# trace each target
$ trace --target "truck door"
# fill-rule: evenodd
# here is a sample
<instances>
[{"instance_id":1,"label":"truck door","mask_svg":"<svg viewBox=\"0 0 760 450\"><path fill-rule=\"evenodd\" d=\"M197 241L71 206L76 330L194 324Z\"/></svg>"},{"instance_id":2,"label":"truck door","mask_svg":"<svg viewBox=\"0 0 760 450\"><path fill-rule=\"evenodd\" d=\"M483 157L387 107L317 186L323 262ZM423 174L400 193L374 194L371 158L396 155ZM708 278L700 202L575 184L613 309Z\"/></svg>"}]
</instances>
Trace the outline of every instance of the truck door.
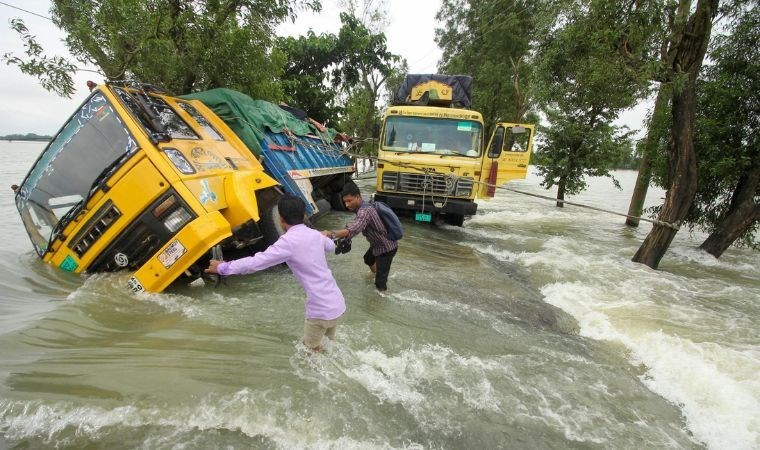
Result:
<instances>
[{"instance_id":1,"label":"truck door","mask_svg":"<svg viewBox=\"0 0 760 450\"><path fill-rule=\"evenodd\" d=\"M532 150L535 125L529 124L497 123L486 150L483 162L480 181L488 184L481 184L478 193L479 198L493 197L495 193L495 186L499 186L513 179L525 179Z\"/></svg>"}]
</instances>

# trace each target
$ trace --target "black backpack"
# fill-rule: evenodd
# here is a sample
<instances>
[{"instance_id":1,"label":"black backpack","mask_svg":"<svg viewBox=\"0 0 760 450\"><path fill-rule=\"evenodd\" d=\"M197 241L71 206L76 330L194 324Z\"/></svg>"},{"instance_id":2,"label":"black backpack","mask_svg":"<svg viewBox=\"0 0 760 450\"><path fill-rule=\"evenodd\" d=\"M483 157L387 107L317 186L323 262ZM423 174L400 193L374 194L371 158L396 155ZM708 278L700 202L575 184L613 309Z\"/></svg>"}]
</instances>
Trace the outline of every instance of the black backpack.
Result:
<instances>
[{"instance_id":1,"label":"black backpack","mask_svg":"<svg viewBox=\"0 0 760 450\"><path fill-rule=\"evenodd\" d=\"M387 236L390 240L397 241L403 237L403 228L399 219L393 210L385 203L378 201L369 201L369 205L373 206L377 212L387 232Z\"/></svg>"}]
</instances>

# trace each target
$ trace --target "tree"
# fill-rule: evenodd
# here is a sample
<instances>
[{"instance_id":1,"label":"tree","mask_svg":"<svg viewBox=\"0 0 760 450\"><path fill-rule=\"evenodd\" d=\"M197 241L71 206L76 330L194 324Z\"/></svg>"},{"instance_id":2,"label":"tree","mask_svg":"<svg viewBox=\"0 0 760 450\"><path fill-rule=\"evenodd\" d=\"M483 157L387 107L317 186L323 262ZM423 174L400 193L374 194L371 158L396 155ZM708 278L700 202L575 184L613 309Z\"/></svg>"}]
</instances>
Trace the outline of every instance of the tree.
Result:
<instances>
[{"instance_id":1,"label":"tree","mask_svg":"<svg viewBox=\"0 0 760 450\"><path fill-rule=\"evenodd\" d=\"M656 269L678 230L674 225L678 225L688 214L697 190L697 167L694 149L694 134L696 103L696 82L708 45L712 28L712 23L717 13L718 0L698 0L695 10L690 13L691 0L681 0L676 18L671 27L671 33L662 76L668 82L673 83L673 93L671 102L672 124L669 142L667 148L669 185L666 194L665 201L658 217L663 224L655 224L632 259Z\"/></svg>"},{"instance_id":2,"label":"tree","mask_svg":"<svg viewBox=\"0 0 760 450\"><path fill-rule=\"evenodd\" d=\"M330 74L341 60L337 47L337 36L330 34L315 35L310 29L306 36L280 38L277 42L277 48L286 56L286 63L281 80L286 102L304 110L314 119L326 124L336 119L343 109L335 105L338 93Z\"/></svg>"},{"instance_id":3,"label":"tree","mask_svg":"<svg viewBox=\"0 0 760 450\"><path fill-rule=\"evenodd\" d=\"M281 54L271 51L275 25L288 17L293 17L298 8L319 9L319 0L156 0L148 2L137 0L53 0L52 19L57 26L67 33L66 42L69 51L79 62L98 67L108 80L133 79L158 85L176 94L180 94L222 86L240 90L256 98L279 99L281 90L277 79L284 61Z\"/></svg>"},{"instance_id":4,"label":"tree","mask_svg":"<svg viewBox=\"0 0 760 450\"><path fill-rule=\"evenodd\" d=\"M705 67L704 76L697 82L697 106L695 146L699 182L694 202L685 221L691 229L695 227L711 232L709 236L699 247L718 258L734 242L760 250L757 231L760 226L760 111L760 54L757 44L760 40L760 9L750 8L741 11L729 34L718 37L710 54L711 65Z\"/></svg>"},{"instance_id":5,"label":"tree","mask_svg":"<svg viewBox=\"0 0 760 450\"><path fill-rule=\"evenodd\" d=\"M340 86L344 102L347 106L347 113L341 122L341 128L355 136L370 137L377 119L378 111L377 104L382 94L386 81L405 67L400 57L388 51L385 33L374 33L354 16L347 13L341 13L342 26L338 35L338 52L342 59L341 63L333 72L335 83ZM371 148L367 147L364 152L369 152Z\"/></svg>"},{"instance_id":6,"label":"tree","mask_svg":"<svg viewBox=\"0 0 760 450\"><path fill-rule=\"evenodd\" d=\"M670 97L669 86L661 84L655 101L654 109L648 121L646 138L640 143L641 157L638 166L638 173L625 224L636 228L639 224L649 185L652 179L652 164L661 152L660 151L664 146L664 141L668 133L666 115L668 111Z\"/></svg>"},{"instance_id":7,"label":"tree","mask_svg":"<svg viewBox=\"0 0 760 450\"><path fill-rule=\"evenodd\" d=\"M653 27L648 20L657 10L654 5L644 2L634 4L593 1L568 2L556 19L555 25L542 41L538 51L535 73L540 101L549 123L546 129L543 156L545 165L539 167L539 172L544 178L542 185L549 188L556 184L558 188L557 199L564 200L566 194L575 194L585 189L585 176L611 176L610 169L615 168L619 160L633 151L628 132L611 124L622 110L631 106L648 91L648 75L630 64L626 58L620 57L623 51L641 61L651 60ZM556 206L564 206L560 200Z\"/></svg>"},{"instance_id":8,"label":"tree","mask_svg":"<svg viewBox=\"0 0 760 450\"><path fill-rule=\"evenodd\" d=\"M47 90L55 93L63 97L70 98L74 91L72 75L76 70L76 66L61 57L48 57L43 54L43 49L37 42L35 36L31 34L23 21L19 19L11 19L11 28L19 34L24 44L26 59L16 56L9 52L4 54L2 60L9 65L17 65L23 73L36 77L40 80L40 84Z\"/></svg>"},{"instance_id":9,"label":"tree","mask_svg":"<svg viewBox=\"0 0 760 450\"><path fill-rule=\"evenodd\" d=\"M544 3L509 0L505 2L498 0L444 0L435 18L443 22L443 28L436 29L436 41L441 48L443 56L438 69L440 73L456 74L463 73L473 77L473 104L483 117L488 129L499 120L521 122L533 104L531 84L533 73L533 65L530 57L535 36L543 32Z\"/></svg>"}]
</instances>

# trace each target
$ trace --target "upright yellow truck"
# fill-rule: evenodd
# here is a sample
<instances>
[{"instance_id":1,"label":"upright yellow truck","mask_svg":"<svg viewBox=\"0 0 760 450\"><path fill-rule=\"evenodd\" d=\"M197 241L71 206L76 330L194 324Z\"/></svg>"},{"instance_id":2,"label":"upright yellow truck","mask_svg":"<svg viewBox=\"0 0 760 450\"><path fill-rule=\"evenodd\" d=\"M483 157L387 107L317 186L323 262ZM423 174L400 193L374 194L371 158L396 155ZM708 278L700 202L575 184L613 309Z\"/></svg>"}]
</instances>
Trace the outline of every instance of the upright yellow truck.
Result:
<instances>
[{"instance_id":1,"label":"upright yellow truck","mask_svg":"<svg viewBox=\"0 0 760 450\"><path fill-rule=\"evenodd\" d=\"M397 211L406 212L418 221L429 222L439 216L448 224L462 226L465 216L475 215L477 208L476 199L493 198L496 187L511 180L525 178L532 149L535 125L497 122L488 144L484 146L483 137L484 129L482 115L471 109L471 77L462 75L449 76L432 74L418 75L409 74L396 95L392 106L386 109L382 124L378 152L376 200L383 201Z\"/></svg>"}]
</instances>

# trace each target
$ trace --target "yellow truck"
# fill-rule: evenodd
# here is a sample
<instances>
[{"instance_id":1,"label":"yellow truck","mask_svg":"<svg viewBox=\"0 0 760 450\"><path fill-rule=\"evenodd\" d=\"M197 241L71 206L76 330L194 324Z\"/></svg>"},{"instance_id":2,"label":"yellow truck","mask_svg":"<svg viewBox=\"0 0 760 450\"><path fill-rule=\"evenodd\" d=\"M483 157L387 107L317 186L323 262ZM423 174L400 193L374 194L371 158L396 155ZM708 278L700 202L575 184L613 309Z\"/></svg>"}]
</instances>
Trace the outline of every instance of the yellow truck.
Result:
<instances>
[{"instance_id":1,"label":"yellow truck","mask_svg":"<svg viewBox=\"0 0 760 450\"><path fill-rule=\"evenodd\" d=\"M413 75L409 74L396 94L393 104L385 110L379 138L377 173L376 200L384 202L399 212L405 212L417 221L430 222L439 216L447 223L461 227L465 217L475 214L477 209L476 200L494 197L495 187L514 179L523 179L526 175L532 149L535 126L531 124L496 123L488 144L484 145L484 125L481 113L471 109L471 77L463 75Z\"/></svg>"},{"instance_id":2,"label":"yellow truck","mask_svg":"<svg viewBox=\"0 0 760 450\"><path fill-rule=\"evenodd\" d=\"M42 260L72 273L130 271L129 287L134 291L160 292L179 279L191 282L199 279L213 254L249 254L267 247L282 234L276 204L285 189L305 198L312 214L328 207L353 172L352 163L326 135L312 135L310 126L267 103L270 113L264 114L265 105L250 106L251 98L227 118L238 125L249 124L258 117L270 127L249 133L252 149L216 114L199 99L172 97L152 86L136 83L91 85L91 94L46 147L16 190L16 206L36 252ZM218 100L212 107L231 112L229 104L218 99L230 95L225 91L213 97ZM271 176L260 159L279 173ZM289 122L287 137L280 136ZM281 159L292 165L284 167ZM302 131L289 132L301 126ZM277 152L288 154L278 158Z\"/></svg>"}]
</instances>

